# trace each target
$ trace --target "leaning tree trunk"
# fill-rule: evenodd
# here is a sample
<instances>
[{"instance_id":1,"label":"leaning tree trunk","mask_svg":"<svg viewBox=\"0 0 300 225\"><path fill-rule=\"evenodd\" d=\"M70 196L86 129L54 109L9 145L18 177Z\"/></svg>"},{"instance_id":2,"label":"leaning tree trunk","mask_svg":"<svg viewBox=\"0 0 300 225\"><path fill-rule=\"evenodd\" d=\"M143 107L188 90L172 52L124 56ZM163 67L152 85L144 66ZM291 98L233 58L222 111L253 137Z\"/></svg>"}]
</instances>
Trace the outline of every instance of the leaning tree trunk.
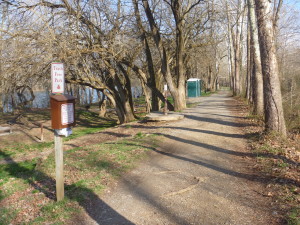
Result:
<instances>
[{"instance_id":1,"label":"leaning tree trunk","mask_svg":"<svg viewBox=\"0 0 300 225\"><path fill-rule=\"evenodd\" d=\"M258 38L258 34L254 4L254 0L248 0L248 10L249 18L251 41L251 51L253 55L253 67L252 72L253 82L254 82L252 86L253 94L253 113L256 115L263 116L264 103L263 98L264 98L263 93L263 78L262 73L259 43Z\"/></svg>"},{"instance_id":2,"label":"leaning tree trunk","mask_svg":"<svg viewBox=\"0 0 300 225\"><path fill-rule=\"evenodd\" d=\"M107 84L113 93L110 93L113 95L114 99L114 103L119 120L120 124L125 123L135 120L135 116L133 110L133 103L131 93L131 86L127 83L131 81L126 78L127 74L122 74L125 76L126 84L124 85L116 73L115 69L111 67L109 70L110 76L111 77L107 80ZM109 96L105 93L108 98Z\"/></svg>"},{"instance_id":3,"label":"leaning tree trunk","mask_svg":"<svg viewBox=\"0 0 300 225\"><path fill-rule=\"evenodd\" d=\"M282 98L280 86L279 73L277 60L276 56L275 39L274 34L274 30L271 11L272 9L271 3L267 0L255 0L259 40L261 57L262 68L263 78L264 96L265 106L264 105L265 112L265 125L266 131L275 131L281 134L281 135L286 136L286 128L282 104Z\"/></svg>"},{"instance_id":4,"label":"leaning tree trunk","mask_svg":"<svg viewBox=\"0 0 300 225\"><path fill-rule=\"evenodd\" d=\"M105 96L103 91L97 91L98 97L99 100L100 98L99 105L99 117L104 117L106 116L107 106L107 100Z\"/></svg>"},{"instance_id":5,"label":"leaning tree trunk","mask_svg":"<svg viewBox=\"0 0 300 225\"><path fill-rule=\"evenodd\" d=\"M143 26L139 11L138 5L138 1L137 0L133 0L135 16L138 28L139 28L140 34L142 41L143 41L145 54L147 59L148 71L150 77L150 81L149 83L154 88L152 89L157 88L156 82L157 78L157 74L155 73L154 64L150 47L148 41L147 37L147 33ZM152 91L152 103L150 104L146 101L147 107L147 111L148 113L148 108L150 105L150 110L155 111L159 111L159 104L158 97L156 93L157 92ZM141 81L142 85L145 84L141 78ZM144 89L146 93L148 91ZM148 98L145 99L148 100Z\"/></svg>"}]
</instances>

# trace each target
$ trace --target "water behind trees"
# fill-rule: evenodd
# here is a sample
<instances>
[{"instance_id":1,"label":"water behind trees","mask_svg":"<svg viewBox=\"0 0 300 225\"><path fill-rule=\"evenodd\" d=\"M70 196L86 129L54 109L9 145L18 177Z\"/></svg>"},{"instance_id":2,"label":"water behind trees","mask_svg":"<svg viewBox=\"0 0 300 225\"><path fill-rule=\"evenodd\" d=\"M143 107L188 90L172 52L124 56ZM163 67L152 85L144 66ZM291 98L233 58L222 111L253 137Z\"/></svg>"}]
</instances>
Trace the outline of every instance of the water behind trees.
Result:
<instances>
[{"instance_id":1,"label":"water behind trees","mask_svg":"<svg viewBox=\"0 0 300 225\"><path fill-rule=\"evenodd\" d=\"M88 105L99 102L102 97L102 92L97 93L97 90L88 87L84 87L84 88L79 89L74 93L70 93L66 92L67 94L71 94L77 98L76 101L81 105ZM28 103L30 104L25 105L25 107L30 108L37 108L41 109L50 107L50 98L51 92L47 90L44 90L40 91L34 91L34 95L35 97L32 102ZM21 105L22 102L17 93L13 93L15 94L0 94L2 100L3 106L3 112L6 113L13 112L17 107ZM142 88L140 87L132 87L132 96L135 98L140 97L142 94ZM31 99L31 95L29 92L25 92L24 95L27 100Z\"/></svg>"}]
</instances>

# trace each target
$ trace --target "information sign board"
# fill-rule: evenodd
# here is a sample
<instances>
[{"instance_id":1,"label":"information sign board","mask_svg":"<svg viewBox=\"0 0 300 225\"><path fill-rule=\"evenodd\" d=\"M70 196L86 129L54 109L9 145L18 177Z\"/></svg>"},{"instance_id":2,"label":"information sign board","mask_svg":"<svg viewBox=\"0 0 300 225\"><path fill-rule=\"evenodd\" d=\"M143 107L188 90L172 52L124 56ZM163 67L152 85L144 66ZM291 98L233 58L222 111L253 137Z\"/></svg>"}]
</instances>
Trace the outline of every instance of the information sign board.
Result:
<instances>
[{"instance_id":1,"label":"information sign board","mask_svg":"<svg viewBox=\"0 0 300 225\"><path fill-rule=\"evenodd\" d=\"M52 89L52 93L57 94L63 94L64 92L65 85L64 68L63 63L52 63L51 66L51 73Z\"/></svg>"},{"instance_id":2,"label":"information sign board","mask_svg":"<svg viewBox=\"0 0 300 225\"><path fill-rule=\"evenodd\" d=\"M167 91L168 89L168 87L166 83L164 86L164 91Z\"/></svg>"},{"instance_id":3,"label":"information sign board","mask_svg":"<svg viewBox=\"0 0 300 225\"><path fill-rule=\"evenodd\" d=\"M67 104L62 104L61 107L61 121L62 125L65 125L74 123L74 104L72 103L65 103Z\"/></svg>"}]
</instances>

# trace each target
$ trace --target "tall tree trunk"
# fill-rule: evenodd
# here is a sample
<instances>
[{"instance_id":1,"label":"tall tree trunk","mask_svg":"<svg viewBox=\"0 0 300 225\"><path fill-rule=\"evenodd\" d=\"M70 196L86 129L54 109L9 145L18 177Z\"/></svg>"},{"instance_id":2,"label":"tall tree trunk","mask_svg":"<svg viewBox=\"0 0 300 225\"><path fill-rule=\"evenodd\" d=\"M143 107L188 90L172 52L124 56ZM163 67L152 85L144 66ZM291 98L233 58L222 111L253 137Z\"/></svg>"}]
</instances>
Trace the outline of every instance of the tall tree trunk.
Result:
<instances>
[{"instance_id":1,"label":"tall tree trunk","mask_svg":"<svg viewBox=\"0 0 300 225\"><path fill-rule=\"evenodd\" d=\"M266 131L275 131L281 134L281 135L286 136L286 127L284 118L284 114L282 104L282 97L281 93L279 75L275 44L274 30L271 9L272 11L271 3L267 0L255 0L259 39L262 67L263 79L264 93L265 125Z\"/></svg>"},{"instance_id":2,"label":"tall tree trunk","mask_svg":"<svg viewBox=\"0 0 300 225\"><path fill-rule=\"evenodd\" d=\"M237 20L236 29L235 33L233 37L234 43L233 41L234 53L234 95L240 95L241 93L241 80L240 75L241 77L241 72L240 67L241 69L241 43L242 23L242 15L241 17L242 9L242 4L240 0L239 0L238 4L238 8L237 15L238 16Z\"/></svg>"},{"instance_id":3,"label":"tall tree trunk","mask_svg":"<svg viewBox=\"0 0 300 225\"><path fill-rule=\"evenodd\" d=\"M0 93L0 114L2 112L4 108L3 99L3 95L4 94Z\"/></svg>"},{"instance_id":4,"label":"tall tree trunk","mask_svg":"<svg viewBox=\"0 0 300 225\"><path fill-rule=\"evenodd\" d=\"M210 63L208 66L208 72L207 85L207 89L206 87L207 91L212 91L212 79L213 81L212 76L212 69Z\"/></svg>"},{"instance_id":5,"label":"tall tree trunk","mask_svg":"<svg viewBox=\"0 0 300 225\"><path fill-rule=\"evenodd\" d=\"M240 28L239 40L240 46L239 63L239 71L240 75L239 90L241 95L244 91L244 85L243 85L245 82L245 76L242 75L245 74L241 71L243 71L243 60L244 44L243 46L244 40L244 22L246 15L246 6L244 2L243 1L242 7L240 23L241 23Z\"/></svg>"},{"instance_id":6,"label":"tall tree trunk","mask_svg":"<svg viewBox=\"0 0 300 225\"><path fill-rule=\"evenodd\" d=\"M227 23L228 41L228 52L229 58L228 56L229 66L230 84L231 89L234 90L234 57L233 38L232 40L233 36L232 34L233 32L231 23L231 19L229 13L228 4L226 1L226 7Z\"/></svg>"},{"instance_id":7,"label":"tall tree trunk","mask_svg":"<svg viewBox=\"0 0 300 225\"><path fill-rule=\"evenodd\" d=\"M173 14L175 19L176 25L176 75L178 79L177 81L178 93L178 100L174 101L175 107L176 109L176 104L178 105L177 110L181 110L185 108L186 108L186 95L185 91L186 87L186 77L184 71L184 54L185 50L184 39L184 20L181 14L182 6L182 4L180 0L175 0L174 3Z\"/></svg>"},{"instance_id":8,"label":"tall tree trunk","mask_svg":"<svg viewBox=\"0 0 300 225\"><path fill-rule=\"evenodd\" d=\"M249 101L247 102L252 103L251 94L252 85L251 80L251 74L253 63L252 64L251 54L252 54L250 41L251 37L250 30L250 24L248 21L247 38L247 67L246 84L246 89L245 98Z\"/></svg>"},{"instance_id":9,"label":"tall tree trunk","mask_svg":"<svg viewBox=\"0 0 300 225\"><path fill-rule=\"evenodd\" d=\"M253 67L252 72L253 82L254 82L252 86L253 88L253 113L256 115L263 116L264 104L263 84L263 80L261 64L260 47L259 49L258 33L256 19L254 0L248 0L248 11L250 28L251 42L251 50L253 54Z\"/></svg>"}]
</instances>

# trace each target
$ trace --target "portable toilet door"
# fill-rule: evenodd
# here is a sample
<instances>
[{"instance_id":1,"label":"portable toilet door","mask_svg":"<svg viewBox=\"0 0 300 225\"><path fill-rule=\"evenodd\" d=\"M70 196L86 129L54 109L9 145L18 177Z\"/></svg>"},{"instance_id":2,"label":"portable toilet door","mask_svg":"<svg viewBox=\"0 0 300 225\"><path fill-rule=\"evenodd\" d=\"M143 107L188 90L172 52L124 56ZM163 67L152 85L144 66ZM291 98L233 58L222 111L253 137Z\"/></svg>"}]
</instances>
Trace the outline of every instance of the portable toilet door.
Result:
<instances>
[{"instance_id":1,"label":"portable toilet door","mask_svg":"<svg viewBox=\"0 0 300 225\"><path fill-rule=\"evenodd\" d=\"M187 96L190 97L198 97L201 95L200 88L201 90L200 83L200 79L196 78L189 78L191 79L187 80Z\"/></svg>"}]
</instances>

